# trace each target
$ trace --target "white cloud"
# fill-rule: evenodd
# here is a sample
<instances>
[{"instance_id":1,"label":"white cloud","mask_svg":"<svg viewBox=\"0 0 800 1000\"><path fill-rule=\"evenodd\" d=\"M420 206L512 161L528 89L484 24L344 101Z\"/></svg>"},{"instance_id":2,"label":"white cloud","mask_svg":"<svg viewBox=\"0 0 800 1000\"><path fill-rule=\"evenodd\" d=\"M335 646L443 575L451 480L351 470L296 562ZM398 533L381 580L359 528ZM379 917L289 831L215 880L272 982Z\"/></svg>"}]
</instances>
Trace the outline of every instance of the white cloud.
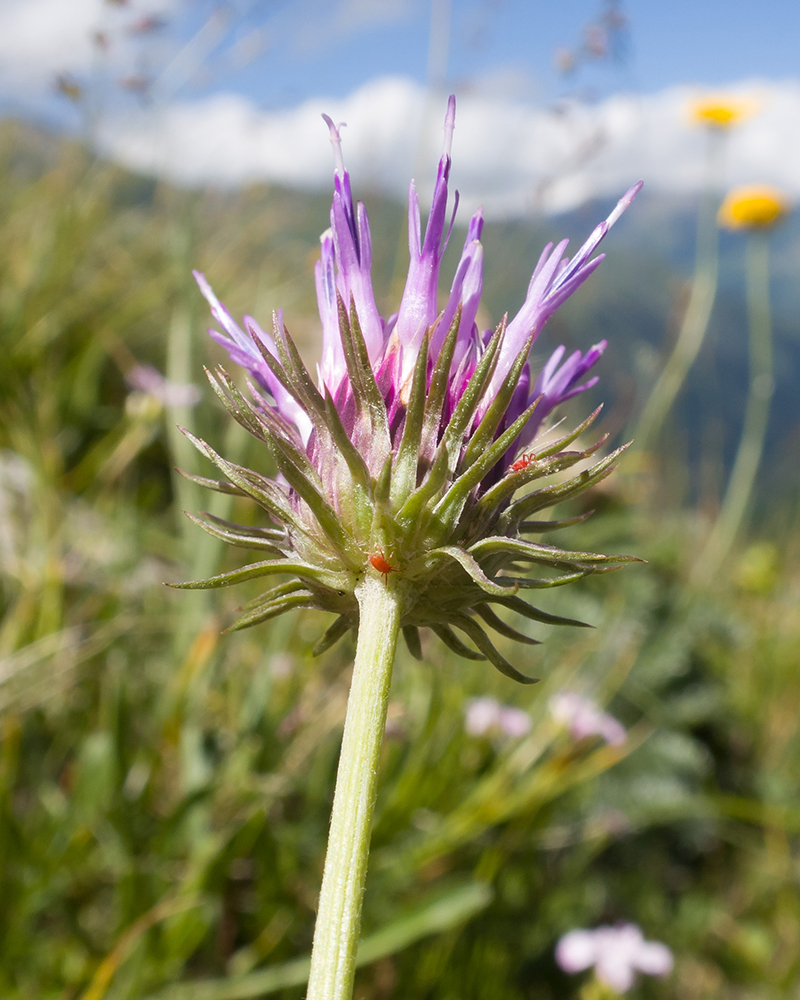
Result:
<instances>
[{"instance_id":1,"label":"white cloud","mask_svg":"<svg viewBox=\"0 0 800 1000\"><path fill-rule=\"evenodd\" d=\"M38 87L46 83L51 76L61 70L77 71L90 65L92 56L91 31L99 25L102 12L102 0L7 0L0 9L0 77L4 86Z\"/></svg>"},{"instance_id":2,"label":"white cloud","mask_svg":"<svg viewBox=\"0 0 800 1000\"><path fill-rule=\"evenodd\" d=\"M344 99L317 98L280 112L263 112L242 96L222 93L201 102L172 104L108 122L100 135L104 151L128 166L189 185L214 184L229 186L260 180L306 187L327 186L333 162L320 116L323 110L349 125L343 132L345 159L358 192L377 187L390 194L404 195L409 177L416 172L423 192L434 174L445 98L430 100L422 87L407 78L386 78L370 81ZM481 202L491 215L513 216L536 210L555 211L573 208L589 198L619 195L633 182L643 178L651 191L683 193L699 190L703 180L706 135L688 121L687 106L697 92L689 87L673 87L651 95L615 95L595 105L567 105L554 111L517 101L471 93L459 100L454 148L453 180L462 193L467 211ZM757 98L760 112L729 132L725 183L772 183L800 199L800 135L790 124L800 120L800 81L739 83L727 92Z\"/></svg>"},{"instance_id":3,"label":"white cloud","mask_svg":"<svg viewBox=\"0 0 800 1000\"><path fill-rule=\"evenodd\" d=\"M124 29L135 20L134 14L124 6L115 7L104 0L3 0L0 4L0 92L24 97L29 101L48 89L57 73L66 72L80 76L90 71L96 63L98 54L93 38L95 32L101 31L113 34L115 42L107 57L116 64L124 67L136 45ZM147 14L168 15L176 6L178 0L155 0L147 6Z\"/></svg>"}]
</instances>

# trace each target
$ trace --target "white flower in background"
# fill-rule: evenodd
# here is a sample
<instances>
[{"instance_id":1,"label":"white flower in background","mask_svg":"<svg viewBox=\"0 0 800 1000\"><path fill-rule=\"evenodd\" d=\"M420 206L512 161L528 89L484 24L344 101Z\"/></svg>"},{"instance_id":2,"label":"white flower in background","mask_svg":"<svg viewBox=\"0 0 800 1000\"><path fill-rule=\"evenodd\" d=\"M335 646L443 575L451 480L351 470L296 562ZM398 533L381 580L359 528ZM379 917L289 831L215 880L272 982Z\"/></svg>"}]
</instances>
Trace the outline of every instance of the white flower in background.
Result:
<instances>
[{"instance_id":1,"label":"white flower in background","mask_svg":"<svg viewBox=\"0 0 800 1000\"><path fill-rule=\"evenodd\" d=\"M569 932L560 939L556 948L556 959L560 967L568 973L577 973L593 967L597 980L619 993L626 993L633 984L637 971L648 975L665 976L672 970L673 957L669 948L660 942L646 941L640 928L636 924L623 923L613 926L602 926L593 930L577 929Z\"/></svg>"},{"instance_id":2,"label":"white flower in background","mask_svg":"<svg viewBox=\"0 0 800 1000\"><path fill-rule=\"evenodd\" d=\"M618 720L602 710L591 700L575 692L562 690L552 697L549 704L551 716L569 729L570 734L574 740L580 740L590 736L600 736L606 743L616 746L625 742L627 732Z\"/></svg>"},{"instance_id":3,"label":"white flower in background","mask_svg":"<svg viewBox=\"0 0 800 1000\"><path fill-rule=\"evenodd\" d=\"M493 699L486 697L479 697L468 701L465 713L465 730L470 736L481 737L493 730L498 731L510 737L522 737L531 730L531 719L527 712L521 709L502 705Z\"/></svg>"}]
</instances>

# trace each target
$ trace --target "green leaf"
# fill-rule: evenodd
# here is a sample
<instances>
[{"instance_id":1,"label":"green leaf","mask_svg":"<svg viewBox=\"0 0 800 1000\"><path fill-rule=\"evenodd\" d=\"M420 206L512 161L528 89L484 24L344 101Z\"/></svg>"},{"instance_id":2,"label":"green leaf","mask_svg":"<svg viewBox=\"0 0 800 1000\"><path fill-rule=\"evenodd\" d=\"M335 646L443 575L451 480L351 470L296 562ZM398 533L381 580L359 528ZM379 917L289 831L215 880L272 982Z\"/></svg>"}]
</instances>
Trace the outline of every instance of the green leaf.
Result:
<instances>
[{"instance_id":1,"label":"green leaf","mask_svg":"<svg viewBox=\"0 0 800 1000\"><path fill-rule=\"evenodd\" d=\"M176 469L179 475L188 480L204 488L223 494L242 497L250 495L247 492L232 483L228 483L189 473L180 469Z\"/></svg>"},{"instance_id":2,"label":"green leaf","mask_svg":"<svg viewBox=\"0 0 800 1000\"><path fill-rule=\"evenodd\" d=\"M490 602L502 605L531 620L541 623L553 625L566 625L587 628L595 628L591 625L580 621L549 614L531 606L518 597L506 597L492 598Z\"/></svg>"},{"instance_id":3,"label":"green leaf","mask_svg":"<svg viewBox=\"0 0 800 1000\"><path fill-rule=\"evenodd\" d=\"M253 338L255 344L265 362L276 379L306 413L319 433L325 434L325 424L320 394L301 361L302 374L293 370L288 345L294 346L293 342L286 331L279 329L276 324L274 339L278 352L288 367L281 364L258 338Z\"/></svg>"},{"instance_id":4,"label":"green leaf","mask_svg":"<svg viewBox=\"0 0 800 1000\"><path fill-rule=\"evenodd\" d=\"M516 358L507 378L502 384L495 397L471 437L465 453L461 468L463 470L469 467L475 460L490 444L507 410L512 397L528 359L534 338L532 334L528 339Z\"/></svg>"},{"instance_id":5,"label":"green leaf","mask_svg":"<svg viewBox=\"0 0 800 1000\"><path fill-rule=\"evenodd\" d=\"M534 639L516 630L497 616L488 604L475 605L475 611L496 631L503 636L528 645L537 645L541 644L539 640Z\"/></svg>"},{"instance_id":6,"label":"green leaf","mask_svg":"<svg viewBox=\"0 0 800 1000\"><path fill-rule=\"evenodd\" d=\"M265 441L264 432L259 422L253 418L244 406L237 405L235 398L223 389L212 372L208 368L204 368L206 376L213 390L229 414L250 434L260 440Z\"/></svg>"},{"instance_id":7,"label":"green leaf","mask_svg":"<svg viewBox=\"0 0 800 1000\"><path fill-rule=\"evenodd\" d=\"M403 626L402 633L409 652L414 658L421 661L423 657L419 632L418 628L414 626Z\"/></svg>"},{"instance_id":8,"label":"green leaf","mask_svg":"<svg viewBox=\"0 0 800 1000\"><path fill-rule=\"evenodd\" d=\"M579 581L587 576L603 572L605 568L593 566L584 568L576 572L545 578L517 577L508 576L501 578L512 580L517 584L520 589L549 589ZM612 570L619 570L621 566L613 566Z\"/></svg>"},{"instance_id":9,"label":"green leaf","mask_svg":"<svg viewBox=\"0 0 800 1000\"><path fill-rule=\"evenodd\" d=\"M440 538L449 536L457 523L469 495L478 485L482 479L500 459L530 418L537 404L535 401L496 440L464 473L459 476L436 506L432 514L438 523L436 535Z\"/></svg>"},{"instance_id":10,"label":"green leaf","mask_svg":"<svg viewBox=\"0 0 800 1000\"><path fill-rule=\"evenodd\" d=\"M314 608L319 607L317 599L311 594L307 592L288 596L281 598L241 616L225 629L223 634L234 632L257 625L276 617L290 610L301 608Z\"/></svg>"},{"instance_id":11,"label":"green leaf","mask_svg":"<svg viewBox=\"0 0 800 1000\"><path fill-rule=\"evenodd\" d=\"M320 638L317 641L312 651L312 656L317 657L329 649L337 642L353 627L351 622L344 616L339 616Z\"/></svg>"},{"instance_id":12,"label":"green leaf","mask_svg":"<svg viewBox=\"0 0 800 1000\"><path fill-rule=\"evenodd\" d=\"M583 471L563 483L554 484L528 494L511 504L501 517L500 525L503 530L514 527L531 514L577 496L609 475L614 471L616 458L630 445L626 444L617 449L588 470Z\"/></svg>"},{"instance_id":13,"label":"green leaf","mask_svg":"<svg viewBox=\"0 0 800 1000\"><path fill-rule=\"evenodd\" d=\"M344 559L354 566L360 564L360 552L350 534L344 527L339 516L320 492L315 483L284 454L280 441L274 438L270 445L272 453L279 470L284 476L289 484L306 503L325 534ZM316 472L314 477L319 481Z\"/></svg>"},{"instance_id":14,"label":"green leaf","mask_svg":"<svg viewBox=\"0 0 800 1000\"><path fill-rule=\"evenodd\" d=\"M243 467L227 462L206 443L184 428L179 429L202 454L220 469L242 493L254 499L280 522L291 526L305 535L309 534L308 528L296 517L289 504L288 499L281 491L276 484Z\"/></svg>"},{"instance_id":15,"label":"green leaf","mask_svg":"<svg viewBox=\"0 0 800 1000\"><path fill-rule=\"evenodd\" d=\"M505 325L501 324L489 342L463 392L444 431L444 438L451 456L451 472L455 472L464 442L464 437L475 416L476 411L495 369L505 332Z\"/></svg>"},{"instance_id":16,"label":"green leaf","mask_svg":"<svg viewBox=\"0 0 800 1000\"><path fill-rule=\"evenodd\" d=\"M546 458L561 451L568 445L574 441L590 427L596 420L603 408L602 403L580 424L569 433L561 438L542 448L536 452L537 458L542 459Z\"/></svg>"},{"instance_id":17,"label":"green leaf","mask_svg":"<svg viewBox=\"0 0 800 1000\"><path fill-rule=\"evenodd\" d=\"M592 510L575 517L558 520L544 521L526 521L521 523L518 527L518 531L538 534L542 534L576 525L588 519L595 512Z\"/></svg>"},{"instance_id":18,"label":"green leaf","mask_svg":"<svg viewBox=\"0 0 800 1000\"><path fill-rule=\"evenodd\" d=\"M305 582L296 579L291 581L278 585L260 594L256 597L242 604L237 610L239 612L249 611L260 608L278 598L303 591L307 591L307 587Z\"/></svg>"},{"instance_id":19,"label":"green leaf","mask_svg":"<svg viewBox=\"0 0 800 1000\"><path fill-rule=\"evenodd\" d=\"M428 461L437 449L439 431L446 394L449 386L450 372L462 314L462 306L460 302L438 357L435 362L427 394L420 445L420 455Z\"/></svg>"},{"instance_id":20,"label":"green leaf","mask_svg":"<svg viewBox=\"0 0 800 1000\"><path fill-rule=\"evenodd\" d=\"M525 617L531 620L550 625L570 626L588 628L594 628L594 626L578 620L551 614L534 607L517 598L525 607L524 613L520 608L519 605L515 604L513 610L516 610ZM500 603L511 609L505 598L500 598L494 603Z\"/></svg>"},{"instance_id":21,"label":"green leaf","mask_svg":"<svg viewBox=\"0 0 800 1000\"><path fill-rule=\"evenodd\" d=\"M379 474L374 484L373 491L376 515L389 515L391 511L390 504L391 485L393 466L393 457L390 453L386 458Z\"/></svg>"},{"instance_id":22,"label":"green leaf","mask_svg":"<svg viewBox=\"0 0 800 1000\"><path fill-rule=\"evenodd\" d=\"M255 344L265 362L274 376L304 411L312 422L322 443L329 441L329 431L325 416L325 409L321 395L304 365L295 344L288 332L276 324L274 328L274 340L279 354L285 365L275 358L258 338L253 338Z\"/></svg>"},{"instance_id":23,"label":"green leaf","mask_svg":"<svg viewBox=\"0 0 800 1000\"><path fill-rule=\"evenodd\" d=\"M298 400L316 425L318 421L314 420L315 413L320 421L324 425L325 410L322 395L306 367L293 339L285 327L276 328L277 335L275 339L277 348L283 351L284 366L291 379L298 393L302 398Z\"/></svg>"},{"instance_id":24,"label":"green leaf","mask_svg":"<svg viewBox=\"0 0 800 1000\"><path fill-rule=\"evenodd\" d=\"M279 543L286 542L287 538L286 533L283 529L279 528L250 525L240 525L217 516L207 511L202 511L201 515L216 525L236 531Z\"/></svg>"},{"instance_id":25,"label":"green leaf","mask_svg":"<svg viewBox=\"0 0 800 1000\"><path fill-rule=\"evenodd\" d=\"M485 632L478 623L466 615L456 615L453 620L454 625L464 631L491 663L504 675L522 684L538 683L538 678L531 678L521 673L514 667L498 652Z\"/></svg>"},{"instance_id":26,"label":"green leaf","mask_svg":"<svg viewBox=\"0 0 800 1000\"><path fill-rule=\"evenodd\" d=\"M351 314L348 318L346 307L341 295L337 292L339 327L346 367L358 411L369 423L380 465L391 450L388 423L385 403L376 382L352 298L351 299Z\"/></svg>"},{"instance_id":27,"label":"green leaf","mask_svg":"<svg viewBox=\"0 0 800 1000\"><path fill-rule=\"evenodd\" d=\"M337 574L297 560L275 559L249 564L245 567L202 580L167 584L172 589L199 590L228 586L263 576L274 574L291 574L323 584L335 590L349 587L350 582L345 574Z\"/></svg>"},{"instance_id":28,"label":"green leaf","mask_svg":"<svg viewBox=\"0 0 800 1000\"><path fill-rule=\"evenodd\" d=\"M433 624L430 626L434 632L451 651L464 658L473 660L482 661L486 660L486 656L481 653L474 650L467 646L459 639L448 625L443 624Z\"/></svg>"},{"instance_id":29,"label":"green leaf","mask_svg":"<svg viewBox=\"0 0 800 1000\"><path fill-rule=\"evenodd\" d=\"M332 439L345 461L355 482L360 486L366 495L371 489L371 478L363 457L353 444L341 422L341 418L333 400L326 390L323 400L328 425Z\"/></svg>"},{"instance_id":30,"label":"green leaf","mask_svg":"<svg viewBox=\"0 0 800 1000\"><path fill-rule=\"evenodd\" d=\"M479 516L498 507L505 500L529 482L558 473L588 458L605 443L605 435L599 441L584 451L562 452L550 457L549 460L536 458L526 468L515 471L509 470L504 477L482 496L479 505Z\"/></svg>"},{"instance_id":31,"label":"green leaf","mask_svg":"<svg viewBox=\"0 0 800 1000\"><path fill-rule=\"evenodd\" d=\"M446 447L443 441L437 452L433 463L419 487L414 491L397 514L397 519L401 524L408 525L418 523L421 513L428 502L440 492L447 482L449 470L449 461ZM419 524L420 531L424 525Z\"/></svg>"},{"instance_id":32,"label":"green leaf","mask_svg":"<svg viewBox=\"0 0 800 1000\"><path fill-rule=\"evenodd\" d=\"M208 521L204 518L189 512L184 512L187 517L210 535L228 543L245 548L260 550L278 555L283 553L270 541L262 537L247 533L247 528L240 526L234 526L241 529L237 531L222 527Z\"/></svg>"},{"instance_id":33,"label":"green leaf","mask_svg":"<svg viewBox=\"0 0 800 1000\"><path fill-rule=\"evenodd\" d=\"M238 421L255 436L269 445L274 441L278 443L289 459L313 481L318 482L319 478L316 470L309 460L304 447L295 428L270 407L263 410L258 409L240 393L238 388L224 369L218 368L217 376L225 385L218 388L218 394L225 402L225 393L229 395L233 409L229 408L230 413L237 409L242 411L247 421ZM213 375L207 371L208 379L216 389Z\"/></svg>"},{"instance_id":34,"label":"green leaf","mask_svg":"<svg viewBox=\"0 0 800 1000\"><path fill-rule=\"evenodd\" d=\"M509 588L489 579L475 558L465 550L457 546L442 546L427 553L427 558L434 559L446 558L457 562L480 588L490 594L505 595L516 591L516 586L512 584Z\"/></svg>"},{"instance_id":35,"label":"green leaf","mask_svg":"<svg viewBox=\"0 0 800 1000\"><path fill-rule=\"evenodd\" d=\"M416 487L417 474L426 397L429 341L429 331L425 332L416 361L402 435L395 459L392 480L392 504L395 509L405 502Z\"/></svg>"},{"instance_id":36,"label":"green leaf","mask_svg":"<svg viewBox=\"0 0 800 1000\"><path fill-rule=\"evenodd\" d=\"M500 553L511 556L515 559L539 563L557 568L574 568L585 569L597 564L641 562L637 557L622 555L608 555L584 551L573 551L498 535L481 539L468 550L477 558L495 553Z\"/></svg>"}]
</instances>

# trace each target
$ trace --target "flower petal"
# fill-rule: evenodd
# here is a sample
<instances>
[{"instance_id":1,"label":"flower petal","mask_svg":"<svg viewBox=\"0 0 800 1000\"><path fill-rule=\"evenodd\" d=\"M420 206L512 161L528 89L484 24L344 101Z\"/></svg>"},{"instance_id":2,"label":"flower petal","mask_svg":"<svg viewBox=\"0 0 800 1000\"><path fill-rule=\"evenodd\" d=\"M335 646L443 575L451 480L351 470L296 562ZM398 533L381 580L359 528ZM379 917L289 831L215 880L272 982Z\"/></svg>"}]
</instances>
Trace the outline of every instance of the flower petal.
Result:
<instances>
[{"instance_id":1,"label":"flower petal","mask_svg":"<svg viewBox=\"0 0 800 1000\"><path fill-rule=\"evenodd\" d=\"M569 932L560 939L557 945L555 955L557 963L565 972L574 973L584 971L597 962L597 944L594 932L589 930L578 929Z\"/></svg>"}]
</instances>

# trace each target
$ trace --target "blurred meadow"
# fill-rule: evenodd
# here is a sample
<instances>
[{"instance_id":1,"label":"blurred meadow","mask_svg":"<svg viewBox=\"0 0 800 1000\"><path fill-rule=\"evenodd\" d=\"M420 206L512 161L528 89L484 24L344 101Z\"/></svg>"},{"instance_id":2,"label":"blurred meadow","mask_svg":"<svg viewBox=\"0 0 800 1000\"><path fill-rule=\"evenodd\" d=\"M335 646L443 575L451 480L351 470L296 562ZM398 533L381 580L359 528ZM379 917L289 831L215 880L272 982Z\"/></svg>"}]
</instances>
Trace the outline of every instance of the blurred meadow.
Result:
<instances>
[{"instance_id":1,"label":"blurred meadow","mask_svg":"<svg viewBox=\"0 0 800 1000\"><path fill-rule=\"evenodd\" d=\"M260 515L242 499L203 491L173 470L214 474L176 428L195 430L228 458L271 473L269 455L228 419L204 381L203 366L228 360L206 334L206 309L190 277L193 266L206 273L235 317L249 311L265 323L277 305L310 361L319 347L313 269L330 199L262 183L226 192L173 187L96 158L83 143L10 120L0 125L0 602L0 996L24 1000L229 1000L303 996L353 649L349 639L317 659L311 653L327 616L300 611L249 631L220 635L238 607L258 591L247 584L215 593L170 591L163 582L197 578L241 565L246 555L203 533L181 513L204 510L246 524ZM800 736L800 408L797 403L799 230L791 217L775 237L775 391L763 462L740 529L710 580L697 569L720 508L741 432L748 378L741 239L722 237L718 296L705 344L659 434L644 448L635 444L616 473L560 516L598 512L562 535L566 547L633 553L647 562L546 595L546 610L594 623L594 630L551 630L521 619L514 626L544 642L523 655L508 643L507 656L542 682L526 689L424 637L422 662L399 652L389 709L355 996L367 1000L562 1000L589 996L585 978L568 976L554 963L554 944L569 929L632 920L676 954L671 977L637 983L635 996L692 1000L778 1000L800 989ZM535 353L611 340L591 402L607 401L600 428L615 446L631 437L675 340L691 287L696 200L664 203L643 196L609 239L603 268L545 329ZM566 215L486 224L485 326L519 304L541 247L553 236L585 234L608 208L595 200ZM402 205L367 193L380 307L398 300L404 265ZM572 738L547 707L565 690L582 692L609 710L629 732L620 745ZM465 728L467 706L479 696L525 710L533 725L519 735ZM579 396L569 416L587 415L590 401Z\"/></svg>"}]
</instances>

